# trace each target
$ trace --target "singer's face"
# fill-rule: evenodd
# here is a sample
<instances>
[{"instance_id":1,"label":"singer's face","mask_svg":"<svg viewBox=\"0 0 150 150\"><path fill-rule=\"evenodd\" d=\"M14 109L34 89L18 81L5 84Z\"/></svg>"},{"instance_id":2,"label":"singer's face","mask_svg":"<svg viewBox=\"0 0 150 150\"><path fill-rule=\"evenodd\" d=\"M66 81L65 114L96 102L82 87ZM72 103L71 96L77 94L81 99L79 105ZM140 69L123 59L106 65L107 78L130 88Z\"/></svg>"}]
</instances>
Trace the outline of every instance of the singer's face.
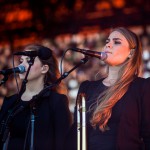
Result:
<instances>
[{"instance_id":1,"label":"singer's face","mask_svg":"<svg viewBox=\"0 0 150 150\"><path fill-rule=\"evenodd\" d=\"M36 57L34 61L34 63L31 68L27 79L29 80L27 81L36 80L38 81L38 79L43 78L42 68L42 64L38 57ZM28 71L27 70L29 66L30 57L26 56L21 56L20 61L20 65L21 63L24 67L25 66L26 71ZM24 79L26 74L26 72L25 73L21 74L19 74L20 79Z\"/></svg>"},{"instance_id":2,"label":"singer's face","mask_svg":"<svg viewBox=\"0 0 150 150\"><path fill-rule=\"evenodd\" d=\"M105 61L108 65L113 66L118 66L124 63L127 59L130 53L129 44L125 37L119 32L117 31L113 31L109 36L107 40L106 39L106 44L103 51L107 53L108 56L106 60Z\"/></svg>"}]
</instances>

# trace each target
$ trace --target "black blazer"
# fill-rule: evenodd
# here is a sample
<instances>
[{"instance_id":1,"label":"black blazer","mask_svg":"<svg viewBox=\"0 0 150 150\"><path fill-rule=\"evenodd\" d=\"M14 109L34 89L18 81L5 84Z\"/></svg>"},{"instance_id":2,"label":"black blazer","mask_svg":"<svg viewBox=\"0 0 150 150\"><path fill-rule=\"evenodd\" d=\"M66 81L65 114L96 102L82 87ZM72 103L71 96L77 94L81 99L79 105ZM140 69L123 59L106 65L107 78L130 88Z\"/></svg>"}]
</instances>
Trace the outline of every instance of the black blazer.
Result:
<instances>
[{"instance_id":1,"label":"black blazer","mask_svg":"<svg viewBox=\"0 0 150 150\"><path fill-rule=\"evenodd\" d=\"M120 119L118 128L116 136L116 149L114 150L150 150L150 78L146 79L140 78L136 78L131 84L128 90L125 95L121 98L120 102L121 102L123 107L121 109ZM76 150L77 144L77 128L76 123L77 125L76 118L76 108L75 106L74 121L74 122L68 135L65 150ZM95 90L102 80L98 80L100 81L86 81L81 84L78 94L81 93L85 93L87 99L90 98L93 93L97 94Z\"/></svg>"},{"instance_id":2,"label":"black blazer","mask_svg":"<svg viewBox=\"0 0 150 150\"><path fill-rule=\"evenodd\" d=\"M49 91L44 94L40 100L41 100L38 106L37 107L36 113L37 115L35 122L35 139L34 143L35 147L36 150L63 150L64 143L66 135L71 124L71 116L68 105L68 100L66 96L61 94L56 93L51 91L52 92ZM4 117L7 112L12 106L15 103L16 99L16 95L13 95L13 96L6 98L5 99L2 107L0 113L0 121L1 123L4 118Z\"/></svg>"}]
</instances>

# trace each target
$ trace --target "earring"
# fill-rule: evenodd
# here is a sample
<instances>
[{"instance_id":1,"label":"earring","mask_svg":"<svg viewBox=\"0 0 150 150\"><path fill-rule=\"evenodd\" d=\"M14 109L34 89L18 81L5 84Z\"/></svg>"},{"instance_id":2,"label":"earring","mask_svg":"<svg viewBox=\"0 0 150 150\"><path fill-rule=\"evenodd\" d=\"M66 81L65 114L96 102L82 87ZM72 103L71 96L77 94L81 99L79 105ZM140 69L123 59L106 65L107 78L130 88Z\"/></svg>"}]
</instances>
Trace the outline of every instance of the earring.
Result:
<instances>
[{"instance_id":1,"label":"earring","mask_svg":"<svg viewBox=\"0 0 150 150\"><path fill-rule=\"evenodd\" d=\"M129 54L128 56L129 60L132 56L132 54Z\"/></svg>"},{"instance_id":2,"label":"earring","mask_svg":"<svg viewBox=\"0 0 150 150\"><path fill-rule=\"evenodd\" d=\"M130 58L131 58L135 51L135 49L131 49L130 52L129 56L127 57Z\"/></svg>"},{"instance_id":3,"label":"earring","mask_svg":"<svg viewBox=\"0 0 150 150\"><path fill-rule=\"evenodd\" d=\"M133 54L135 50L136 49L132 49L129 51Z\"/></svg>"}]
</instances>

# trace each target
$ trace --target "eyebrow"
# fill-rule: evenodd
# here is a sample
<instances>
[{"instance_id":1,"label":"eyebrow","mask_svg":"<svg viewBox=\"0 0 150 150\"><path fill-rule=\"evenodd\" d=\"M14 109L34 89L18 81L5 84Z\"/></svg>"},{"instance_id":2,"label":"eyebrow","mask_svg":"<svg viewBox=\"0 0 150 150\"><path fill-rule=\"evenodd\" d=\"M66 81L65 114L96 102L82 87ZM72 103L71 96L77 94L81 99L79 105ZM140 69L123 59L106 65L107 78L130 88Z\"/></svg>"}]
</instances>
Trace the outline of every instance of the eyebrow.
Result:
<instances>
[{"instance_id":1,"label":"eyebrow","mask_svg":"<svg viewBox=\"0 0 150 150\"><path fill-rule=\"evenodd\" d=\"M113 38L113 40L118 40L122 41L122 39L118 38ZM111 41L110 40L109 37L107 40Z\"/></svg>"}]
</instances>

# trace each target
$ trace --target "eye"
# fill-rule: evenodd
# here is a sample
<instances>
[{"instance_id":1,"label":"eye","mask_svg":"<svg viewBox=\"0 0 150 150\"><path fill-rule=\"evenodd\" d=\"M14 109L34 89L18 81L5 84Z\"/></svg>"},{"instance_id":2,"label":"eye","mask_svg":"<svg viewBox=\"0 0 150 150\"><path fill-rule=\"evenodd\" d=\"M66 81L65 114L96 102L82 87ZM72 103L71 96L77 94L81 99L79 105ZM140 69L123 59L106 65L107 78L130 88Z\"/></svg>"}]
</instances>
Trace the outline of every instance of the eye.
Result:
<instances>
[{"instance_id":1,"label":"eye","mask_svg":"<svg viewBox=\"0 0 150 150\"><path fill-rule=\"evenodd\" d=\"M106 44L109 43L110 40L107 39L105 42Z\"/></svg>"},{"instance_id":2,"label":"eye","mask_svg":"<svg viewBox=\"0 0 150 150\"><path fill-rule=\"evenodd\" d=\"M22 63L23 61L24 60L19 60L19 63Z\"/></svg>"},{"instance_id":3,"label":"eye","mask_svg":"<svg viewBox=\"0 0 150 150\"><path fill-rule=\"evenodd\" d=\"M31 58L29 57L27 57L26 60L28 63L30 62Z\"/></svg>"},{"instance_id":4,"label":"eye","mask_svg":"<svg viewBox=\"0 0 150 150\"><path fill-rule=\"evenodd\" d=\"M114 41L115 44L121 44L121 42L119 41Z\"/></svg>"}]
</instances>

